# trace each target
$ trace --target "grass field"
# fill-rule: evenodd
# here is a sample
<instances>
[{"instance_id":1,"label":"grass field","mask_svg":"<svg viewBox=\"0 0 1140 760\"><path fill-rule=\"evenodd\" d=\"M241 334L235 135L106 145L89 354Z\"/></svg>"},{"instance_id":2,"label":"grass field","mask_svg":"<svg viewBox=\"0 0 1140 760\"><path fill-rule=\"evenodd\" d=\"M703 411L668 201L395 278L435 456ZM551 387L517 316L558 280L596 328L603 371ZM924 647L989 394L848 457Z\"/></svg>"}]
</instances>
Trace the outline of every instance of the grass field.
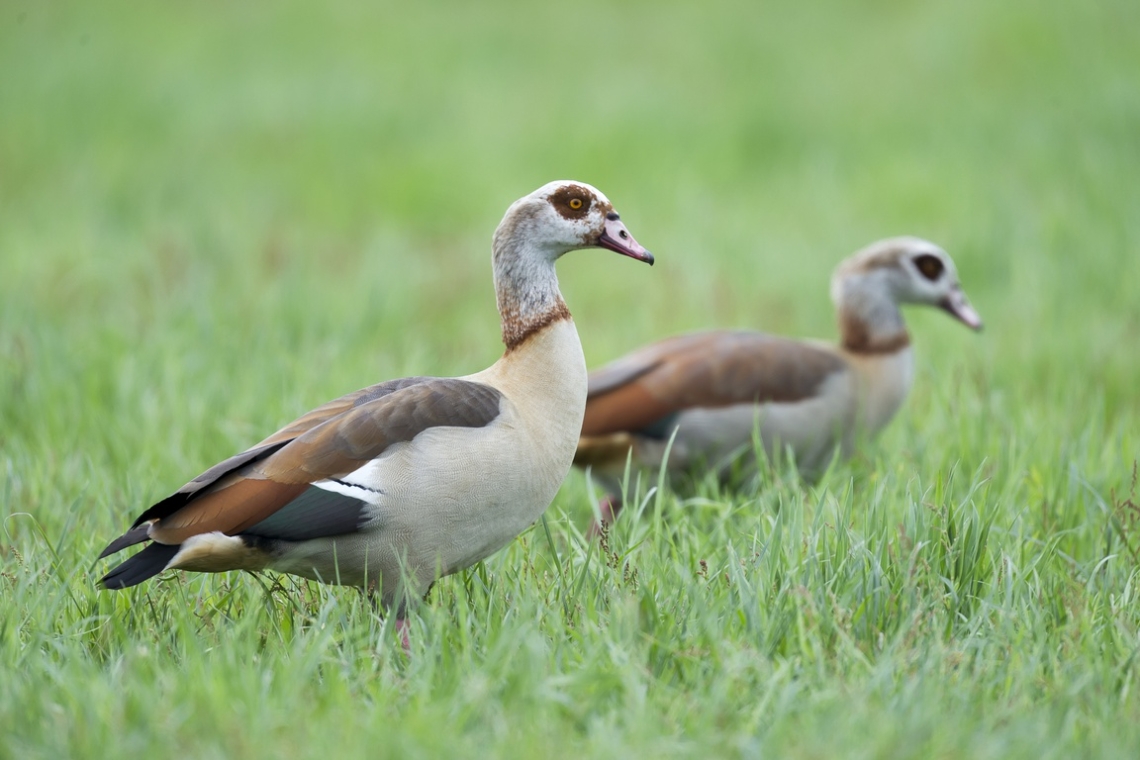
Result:
<instances>
[{"instance_id":1,"label":"grass field","mask_svg":"<svg viewBox=\"0 0 1140 760\"><path fill-rule=\"evenodd\" d=\"M626 3L240 3L10 3L0 6L0 750L0 757L520 757L1039 758L1140 756L1140 285L1140 4L1118 2ZM582 537L593 507L585 478L573 473L541 524L480 566L441 582L413 618L410 656L356 593L273 576L170 576L121 594L96 591L94 557L143 507L317 403L376 381L408 374L463 374L487 366L500 352L489 265L489 237L509 202L552 178L584 179L605 191L659 263L653 270L596 250L570 255L558 266L592 367L657 336L717 325L823 337L835 335L826 282L837 260L879 236L920 234L947 248L988 327L978 337L936 312L907 312L919 362L915 391L881 439L813 485L770 471L760 487L725 493L706 483L689 499L641 483L644 515L620 521L601 548Z\"/></svg>"}]
</instances>

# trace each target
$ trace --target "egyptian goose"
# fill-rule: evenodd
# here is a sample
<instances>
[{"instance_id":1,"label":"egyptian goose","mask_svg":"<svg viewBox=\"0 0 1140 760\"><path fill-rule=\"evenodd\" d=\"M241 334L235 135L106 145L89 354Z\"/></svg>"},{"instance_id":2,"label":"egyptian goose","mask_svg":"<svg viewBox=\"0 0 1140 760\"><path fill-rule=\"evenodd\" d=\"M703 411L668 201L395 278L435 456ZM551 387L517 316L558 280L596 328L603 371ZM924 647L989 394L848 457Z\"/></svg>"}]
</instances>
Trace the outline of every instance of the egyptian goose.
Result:
<instances>
[{"instance_id":1,"label":"egyptian goose","mask_svg":"<svg viewBox=\"0 0 1140 760\"><path fill-rule=\"evenodd\" d=\"M652 264L653 256L635 241L604 194L584 182L552 182L511 204L493 236L493 270L505 354L487 370L460 378L410 377L373 385L317 407L249 449L214 466L139 515L130 530L109 544L100 559L143 541L149 545L104 575L100 583L109 590L134 586L169 568L208 572L272 569L324 582L364 587L386 607L396 604L401 627L405 600L424 595L436 578L466 568L498 550L542 516L570 468L585 408L587 373L578 334L558 286L554 262L568 251L598 246Z\"/></svg>"},{"instance_id":2,"label":"egyptian goose","mask_svg":"<svg viewBox=\"0 0 1140 760\"><path fill-rule=\"evenodd\" d=\"M952 259L932 243L911 236L878 241L839 264L832 278L831 293L839 318L840 344L835 346L742 331L713 331L672 337L642 348L590 374L584 425L574 464L591 468L610 495L601 503L605 522L621 508L617 495L630 449L636 465L659 468L668 449L667 469L676 472L701 464L722 468L737 454L751 448L756 427L768 456L790 449L800 470L810 475L828 464L835 453L848 457L857 438L874 435L888 423L906 397L913 380L913 354L899 305L905 302L937 306L976 331L983 325L961 288Z\"/></svg>"}]
</instances>

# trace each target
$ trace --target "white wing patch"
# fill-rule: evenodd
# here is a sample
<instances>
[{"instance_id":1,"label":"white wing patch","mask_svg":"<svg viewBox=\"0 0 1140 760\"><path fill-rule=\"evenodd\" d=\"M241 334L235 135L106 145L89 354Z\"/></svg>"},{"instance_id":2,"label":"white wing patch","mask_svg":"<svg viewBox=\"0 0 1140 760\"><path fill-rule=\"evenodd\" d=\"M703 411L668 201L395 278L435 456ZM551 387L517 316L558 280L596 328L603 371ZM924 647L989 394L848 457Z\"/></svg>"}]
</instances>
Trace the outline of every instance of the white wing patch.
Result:
<instances>
[{"instance_id":1,"label":"white wing patch","mask_svg":"<svg viewBox=\"0 0 1140 760\"><path fill-rule=\"evenodd\" d=\"M342 479L332 480L328 479L316 481L310 485L326 491L355 499L374 506L379 506L383 493L380 489L372 486L364 479L357 476L362 475L367 476L370 465L365 465Z\"/></svg>"}]
</instances>

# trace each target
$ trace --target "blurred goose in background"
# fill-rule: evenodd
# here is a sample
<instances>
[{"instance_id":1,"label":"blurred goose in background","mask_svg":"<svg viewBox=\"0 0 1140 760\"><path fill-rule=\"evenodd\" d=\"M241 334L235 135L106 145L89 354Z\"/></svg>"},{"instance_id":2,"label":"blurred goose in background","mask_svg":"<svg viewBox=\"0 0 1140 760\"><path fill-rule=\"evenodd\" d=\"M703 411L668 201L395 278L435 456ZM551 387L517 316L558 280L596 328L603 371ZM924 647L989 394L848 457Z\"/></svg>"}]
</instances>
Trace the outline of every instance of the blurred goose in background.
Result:
<instances>
[{"instance_id":1,"label":"blurred goose in background","mask_svg":"<svg viewBox=\"0 0 1140 760\"><path fill-rule=\"evenodd\" d=\"M148 546L107 573L100 582L109 590L134 586L169 568L208 572L272 569L328 583L358 586L378 595L384 606L397 605L397 626L402 630L405 601L425 594L435 579L473 565L502 547L542 516L569 470L581 428L587 389L587 373L578 334L559 289L554 262L569 251L600 246L652 265L654 257L634 240L604 194L583 182L560 181L548 184L510 205L493 237L493 271L505 353L490 369L460 378L409 377L367 387L316 408L251 448L216 465L138 516L131 529L108 545L100 559L139 542Z\"/></svg>"},{"instance_id":2,"label":"blurred goose in background","mask_svg":"<svg viewBox=\"0 0 1140 760\"><path fill-rule=\"evenodd\" d=\"M878 241L839 264L831 281L831 295L838 314L840 341L838 346L742 331L711 331L669 338L642 348L591 373L582 435L574 461L581 468L590 467L609 495L601 502L603 522L612 518L620 507L619 494L628 454L636 466L660 468L668 448L667 468L673 473L701 465L724 470L742 452L751 450L756 431L769 457L790 450L800 471L810 476L824 469L835 455L848 458L858 438L873 436L889 422L908 394L913 378L913 353L899 304L913 303L939 307L975 331L983 324L962 290L951 258L935 244L909 236Z\"/></svg>"}]
</instances>

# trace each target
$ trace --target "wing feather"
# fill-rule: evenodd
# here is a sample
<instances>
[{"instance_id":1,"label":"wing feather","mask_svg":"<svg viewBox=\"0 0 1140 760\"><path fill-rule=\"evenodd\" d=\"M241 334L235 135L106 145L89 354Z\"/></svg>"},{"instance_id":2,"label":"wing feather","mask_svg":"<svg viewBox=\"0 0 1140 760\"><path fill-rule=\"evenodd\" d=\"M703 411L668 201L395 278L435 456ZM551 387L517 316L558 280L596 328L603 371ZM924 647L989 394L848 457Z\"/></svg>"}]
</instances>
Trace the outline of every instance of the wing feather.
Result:
<instances>
[{"instance_id":1,"label":"wing feather","mask_svg":"<svg viewBox=\"0 0 1140 760\"><path fill-rule=\"evenodd\" d=\"M586 437L640 431L677 412L692 408L713 408L751 402L798 401L813 397L828 377L847 368L842 357L821 346L753 332L714 331L674 337L649 345L591 374L589 393L582 434Z\"/></svg>"},{"instance_id":2,"label":"wing feather","mask_svg":"<svg viewBox=\"0 0 1140 760\"><path fill-rule=\"evenodd\" d=\"M319 407L248 450L213 467L172 495L145 511L135 522L135 527L150 521L149 537L163 544L179 544L195 534L217 531L233 536L253 528L301 498L316 481L344 477L395 444L410 441L427 429L440 426L481 427L491 423L499 414L502 393L491 386L466 380L443 378L407 378L366 388ZM321 506L335 501L314 499L294 517L310 526L301 532L313 533ZM329 515L330 523L347 524L336 510ZM122 537L107 548L129 546ZM283 519L276 524L283 525L291 521Z\"/></svg>"},{"instance_id":3,"label":"wing feather","mask_svg":"<svg viewBox=\"0 0 1140 760\"><path fill-rule=\"evenodd\" d=\"M300 435L359 406L411 386L439 379L428 377L409 377L379 383L353 392L333 400L308 412L249 449L233 456L213 466L180 488L173 494L157 503L139 515L131 528L174 514L201 492L241 469L271 456Z\"/></svg>"},{"instance_id":4,"label":"wing feather","mask_svg":"<svg viewBox=\"0 0 1140 760\"><path fill-rule=\"evenodd\" d=\"M346 476L397 443L410 441L432 426L481 427L493 421L499 412L501 393L490 386L458 379L430 379L375 397L313 427L245 471L228 477L197 499L159 521L151 530L151 537L165 543L180 542L197 533L219 531L233 536L264 520L299 497L313 482Z\"/></svg>"}]
</instances>

